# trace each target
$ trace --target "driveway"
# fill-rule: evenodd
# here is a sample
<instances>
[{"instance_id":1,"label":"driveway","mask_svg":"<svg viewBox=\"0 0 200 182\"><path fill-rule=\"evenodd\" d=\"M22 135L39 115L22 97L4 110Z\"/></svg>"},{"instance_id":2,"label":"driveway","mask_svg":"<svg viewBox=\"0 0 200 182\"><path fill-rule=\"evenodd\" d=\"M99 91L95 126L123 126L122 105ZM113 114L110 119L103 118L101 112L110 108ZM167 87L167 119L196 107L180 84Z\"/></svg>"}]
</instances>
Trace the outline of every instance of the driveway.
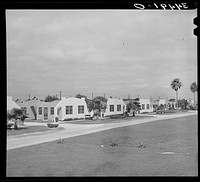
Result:
<instances>
[{"instance_id":1,"label":"driveway","mask_svg":"<svg viewBox=\"0 0 200 182\"><path fill-rule=\"evenodd\" d=\"M139 124L156 121L158 120L163 121L166 119L181 117L192 115L197 115L197 112L188 112L186 113L180 113L169 115L150 115L155 117L153 118L131 120L119 123L94 124L92 125L73 124L69 123L60 123L60 127L65 128L62 130L57 130L53 129L50 131L38 132L30 133L30 134L7 136L7 150L38 144L52 141L57 140L60 138L67 138L93 133L120 127ZM37 125L39 124L28 123L25 125ZM44 125L44 123L41 124Z\"/></svg>"}]
</instances>

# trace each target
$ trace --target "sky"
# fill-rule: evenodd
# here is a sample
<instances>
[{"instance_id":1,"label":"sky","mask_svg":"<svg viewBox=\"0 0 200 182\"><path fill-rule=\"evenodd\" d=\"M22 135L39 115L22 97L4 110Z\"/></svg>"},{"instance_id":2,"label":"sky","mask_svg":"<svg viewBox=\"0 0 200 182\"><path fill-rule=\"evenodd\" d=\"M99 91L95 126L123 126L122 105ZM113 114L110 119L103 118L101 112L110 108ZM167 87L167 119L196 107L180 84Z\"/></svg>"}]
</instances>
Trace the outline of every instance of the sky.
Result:
<instances>
[{"instance_id":1,"label":"sky","mask_svg":"<svg viewBox=\"0 0 200 182\"><path fill-rule=\"evenodd\" d=\"M68 97L72 97L78 94L86 95L89 98L99 96L127 98L129 94L132 99L138 96L141 98L175 98L175 91L169 86L174 78L179 78L183 85L179 92L179 98L193 98L193 94L190 90L190 84L197 81L197 38L193 34L193 29L197 27L193 23L193 19L198 15L196 10L169 11L159 10L49 10L6 10L7 62L7 95L11 96L15 99L24 99L35 96L39 98L43 99L48 95L55 95L59 96L59 92L62 91L62 96Z\"/></svg>"}]
</instances>

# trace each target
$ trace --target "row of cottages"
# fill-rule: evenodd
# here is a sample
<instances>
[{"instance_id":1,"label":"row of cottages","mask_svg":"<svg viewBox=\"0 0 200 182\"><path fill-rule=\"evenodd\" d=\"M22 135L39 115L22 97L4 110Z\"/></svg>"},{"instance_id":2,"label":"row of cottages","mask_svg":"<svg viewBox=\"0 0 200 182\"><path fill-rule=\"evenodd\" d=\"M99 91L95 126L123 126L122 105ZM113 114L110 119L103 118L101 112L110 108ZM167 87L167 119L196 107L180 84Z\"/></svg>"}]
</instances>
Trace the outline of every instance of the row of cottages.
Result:
<instances>
[{"instance_id":1,"label":"row of cottages","mask_svg":"<svg viewBox=\"0 0 200 182\"><path fill-rule=\"evenodd\" d=\"M58 120L65 120L73 118L84 119L85 117L85 115L93 115L93 112L89 113L88 110L87 104L86 103L85 98L80 98L82 99L71 97L72 98L68 98L62 97L62 98L59 103L55 106L54 111L54 121L57 116ZM101 112L101 117L104 117L117 114L122 114L125 112L126 108L126 106L122 99L113 98L109 98L107 101L107 106L105 110Z\"/></svg>"}]
</instances>

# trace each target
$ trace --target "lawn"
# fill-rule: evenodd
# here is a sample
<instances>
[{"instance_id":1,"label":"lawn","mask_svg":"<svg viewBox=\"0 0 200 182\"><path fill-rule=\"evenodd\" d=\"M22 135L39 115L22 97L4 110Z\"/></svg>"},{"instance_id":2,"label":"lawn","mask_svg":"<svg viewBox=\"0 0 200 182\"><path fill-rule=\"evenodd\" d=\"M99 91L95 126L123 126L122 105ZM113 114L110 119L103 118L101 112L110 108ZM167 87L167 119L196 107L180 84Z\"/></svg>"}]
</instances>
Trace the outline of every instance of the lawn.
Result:
<instances>
[{"instance_id":1,"label":"lawn","mask_svg":"<svg viewBox=\"0 0 200 182\"><path fill-rule=\"evenodd\" d=\"M65 123L80 124L97 124L110 123L114 123L125 122L127 121L140 119L153 118L153 116L145 116L139 115L141 116L130 117L115 119L108 118L104 119L90 120L73 121L68 121Z\"/></svg>"},{"instance_id":2,"label":"lawn","mask_svg":"<svg viewBox=\"0 0 200 182\"><path fill-rule=\"evenodd\" d=\"M47 177L56 176L161 176L198 176L198 156L197 123L197 116L188 116L179 118L157 121L131 126L122 127L76 137L65 139L63 143L58 143L54 141L27 147L24 147L7 151L7 176L49 176Z\"/></svg>"},{"instance_id":3,"label":"lawn","mask_svg":"<svg viewBox=\"0 0 200 182\"><path fill-rule=\"evenodd\" d=\"M19 129L15 130L13 129L11 130L7 129L7 136L14 135L19 135L31 133L38 132L48 131L53 130L62 129L61 127L57 128L50 128L47 126L41 125L37 125L39 126L20 126Z\"/></svg>"}]
</instances>

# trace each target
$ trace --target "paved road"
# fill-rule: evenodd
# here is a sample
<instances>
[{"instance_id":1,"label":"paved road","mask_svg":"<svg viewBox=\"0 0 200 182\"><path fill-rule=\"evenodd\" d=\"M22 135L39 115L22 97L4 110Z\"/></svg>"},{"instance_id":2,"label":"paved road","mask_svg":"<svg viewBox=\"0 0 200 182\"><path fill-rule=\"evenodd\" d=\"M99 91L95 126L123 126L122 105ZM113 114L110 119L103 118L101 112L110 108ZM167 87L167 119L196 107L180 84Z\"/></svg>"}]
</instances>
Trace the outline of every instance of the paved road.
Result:
<instances>
[{"instance_id":1,"label":"paved road","mask_svg":"<svg viewBox=\"0 0 200 182\"><path fill-rule=\"evenodd\" d=\"M162 121L166 119L181 117L192 115L197 115L197 112L186 112L188 113L183 113L168 115L154 115L155 117L154 118L138 119L131 120L119 123L117 123L95 124L89 125L65 123L66 124L60 124L60 128L61 127L65 128L62 130L52 129L51 131L37 132L27 134L19 135L15 135L7 136L7 150L23 147L42 143L56 140L60 138L68 138L97 132L125 126L134 125L143 123L156 121L158 120Z\"/></svg>"}]
</instances>

